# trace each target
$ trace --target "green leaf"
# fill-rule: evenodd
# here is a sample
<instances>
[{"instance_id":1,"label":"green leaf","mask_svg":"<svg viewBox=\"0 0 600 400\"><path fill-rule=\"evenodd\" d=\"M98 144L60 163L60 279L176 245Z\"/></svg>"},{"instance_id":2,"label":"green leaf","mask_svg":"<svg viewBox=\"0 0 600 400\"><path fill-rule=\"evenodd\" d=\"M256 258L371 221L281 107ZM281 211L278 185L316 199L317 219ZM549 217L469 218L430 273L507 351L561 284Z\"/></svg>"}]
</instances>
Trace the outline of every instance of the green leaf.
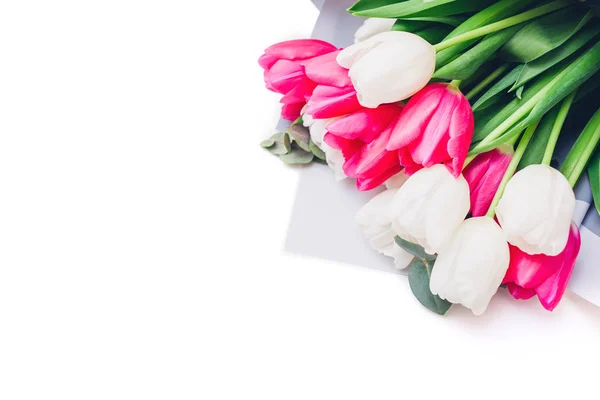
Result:
<instances>
[{"instance_id":1,"label":"green leaf","mask_svg":"<svg viewBox=\"0 0 600 400\"><path fill-rule=\"evenodd\" d=\"M530 5L538 0L500 0L474 15L468 19L449 34L445 39L449 39L472 30L483 26L512 16L524 10ZM438 52L436 62L438 68L444 65L468 48L478 40L473 40L453 46L445 50Z\"/></svg>"},{"instance_id":2,"label":"green leaf","mask_svg":"<svg viewBox=\"0 0 600 400\"><path fill-rule=\"evenodd\" d=\"M571 56L579 50L600 33L600 24L592 24L570 38L567 42L537 59L529 63L525 64L517 81L511 90L514 90L536 77L548 69Z\"/></svg>"},{"instance_id":3,"label":"green leaf","mask_svg":"<svg viewBox=\"0 0 600 400\"><path fill-rule=\"evenodd\" d=\"M310 151L314 154L315 157L323 161L326 161L326 156L324 152L311 140L309 144Z\"/></svg>"},{"instance_id":4,"label":"green leaf","mask_svg":"<svg viewBox=\"0 0 600 400\"><path fill-rule=\"evenodd\" d=\"M427 28L433 25L431 22L422 21L418 20L406 20L398 19L392 27L392 31L400 31L413 33Z\"/></svg>"},{"instance_id":5,"label":"green leaf","mask_svg":"<svg viewBox=\"0 0 600 400\"><path fill-rule=\"evenodd\" d=\"M487 36L479 43L449 63L442 67L434 73L433 78L453 80L455 79L464 80L468 78L477 71L482 64L495 55L498 50L520 29L518 25L513 27L508 28Z\"/></svg>"},{"instance_id":6,"label":"green leaf","mask_svg":"<svg viewBox=\"0 0 600 400\"><path fill-rule=\"evenodd\" d=\"M511 116L522 106L540 91L546 87L561 71L563 65L559 65L545 72L540 78L536 79L526 92L524 94L522 99L515 98L499 110L494 109L495 112L486 114L489 118L480 118L479 120L475 119L475 128L473 136L473 142L479 141L486 137L503 122Z\"/></svg>"},{"instance_id":7,"label":"green leaf","mask_svg":"<svg viewBox=\"0 0 600 400\"><path fill-rule=\"evenodd\" d=\"M589 164L587 169L589 178L591 183L592 192L595 206L598 213L600 213L600 148L596 150L596 151Z\"/></svg>"},{"instance_id":8,"label":"green leaf","mask_svg":"<svg viewBox=\"0 0 600 400\"><path fill-rule=\"evenodd\" d=\"M396 235L395 240L397 245L407 252L420 259L427 260L433 260L437 257L435 255L431 255L425 252L424 248L422 246L407 241Z\"/></svg>"},{"instance_id":9,"label":"green leaf","mask_svg":"<svg viewBox=\"0 0 600 400\"><path fill-rule=\"evenodd\" d=\"M597 145L600 137L600 108L590 120L578 138L560 167L560 171L568 178L575 173L578 169L581 170L582 163L587 163L590 154Z\"/></svg>"},{"instance_id":10,"label":"green leaf","mask_svg":"<svg viewBox=\"0 0 600 400\"><path fill-rule=\"evenodd\" d=\"M449 30L448 26L439 25L437 26L432 26L423 30L418 31L414 33L427 41L432 44L438 43L448 34Z\"/></svg>"},{"instance_id":11,"label":"green leaf","mask_svg":"<svg viewBox=\"0 0 600 400\"><path fill-rule=\"evenodd\" d=\"M473 106L473 110L475 111L484 109L490 105L492 99L497 99L499 94L501 94L514 84L517 79L521 73L521 69L523 68L523 65L518 65L490 88L487 92L482 95Z\"/></svg>"},{"instance_id":12,"label":"green leaf","mask_svg":"<svg viewBox=\"0 0 600 400\"><path fill-rule=\"evenodd\" d=\"M348 10L355 15L366 17L392 18L409 17L443 17L465 13L480 10L495 0L412 0L402 1L360 0Z\"/></svg>"},{"instance_id":13,"label":"green leaf","mask_svg":"<svg viewBox=\"0 0 600 400\"><path fill-rule=\"evenodd\" d=\"M286 154L280 155L280 159L287 164L293 165L304 164L308 164L313 161L314 156L312 152L308 152L303 150L298 146L294 144L292 147L292 151Z\"/></svg>"},{"instance_id":14,"label":"green leaf","mask_svg":"<svg viewBox=\"0 0 600 400\"><path fill-rule=\"evenodd\" d=\"M445 315L452 305L453 304L436 296L431 293L430 286L430 281L431 271L434 266L434 261L426 261L416 258L410 263L410 268L408 274L409 282L412 292L419 302L428 309L440 315Z\"/></svg>"},{"instance_id":15,"label":"green leaf","mask_svg":"<svg viewBox=\"0 0 600 400\"><path fill-rule=\"evenodd\" d=\"M541 164L550 136L552 130L560 109L560 106L556 106L543 117L534 134L521 159L517 169L520 170L530 165Z\"/></svg>"},{"instance_id":16,"label":"green leaf","mask_svg":"<svg viewBox=\"0 0 600 400\"><path fill-rule=\"evenodd\" d=\"M580 30L593 16L592 11L577 7L571 7L544 16L529 23L515 35L504 47L503 51L511 60L523 63L528 63L559 47Z\"/></svg>"},{"instance_id":17,"label":"green leaf","mask_svg":"<svg viewBox=\"0 0 600 400\"><path fill-rule=\"evenodd\" d=\"M466 17L463 15L454 15L452 16L444 16L418 17L402 18L402 20L407 21L418 21L438 23L455 27L459 25L465 21Z\"/></svg>"},{"instance_id":18,"label":"green leaf","mask_svg":"<svg viewBox=\"0 0 600 400\"><path fill-rule=\"evenodd\" d=\"M288 134L284 132L280 132L273 135L269 140L275 142L266 149L275 155L281 155L289 153L292 149L291 148L291 143L290 138Z\"/></svg>"},{"instance_id":19,"label":"green leaf","mask_svg":"<svg viewBox=\"0 0 600 400\"><path fill-rule=\"evenodd\" d=\"M522 99L523 95L524 88L525 88L524 86L520 86L517 90L515 95L518 99Z\"/></svg>"},{"instance_id":20,"label":"green leaf","mask_svg":"<svg viewBox=\"0 0 600 400\"><path fill-rule=\"evenodd\" d=\"M298 125L293 125L288 128L287 132L290 136L293 142L294 142L303 150L310 153L310 136L309 129L302 125L296 124Z\"/></svg>"},{"instance_id":21,"label":"green leaf","mask_svg":"<svg viewBox=\"0 0 600 400\"><path fill-rule=\"evenodd\" d=\"M264 148L268 148L272 147L275 143L275 141L271 139L267 139L260 142L260 146Z\"/></svg>"}]
</instances>

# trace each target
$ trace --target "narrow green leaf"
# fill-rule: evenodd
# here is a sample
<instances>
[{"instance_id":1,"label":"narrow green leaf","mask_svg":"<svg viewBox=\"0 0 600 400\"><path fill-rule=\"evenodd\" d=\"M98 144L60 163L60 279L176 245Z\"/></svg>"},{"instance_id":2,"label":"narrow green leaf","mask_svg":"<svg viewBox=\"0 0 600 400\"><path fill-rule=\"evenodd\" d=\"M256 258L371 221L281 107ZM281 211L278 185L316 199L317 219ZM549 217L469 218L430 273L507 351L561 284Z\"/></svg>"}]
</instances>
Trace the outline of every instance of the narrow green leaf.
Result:
<instances>
[{"instance_id":1,"label":"narrow green leaf","mask_svg":"<svg viewBox=\"0 0 600 400\"><path fill-rule=\"evenodd\" d=\"M280 159L287 164L293 165L304 164L308 164L313 161L314 156L312 152L308 152L303 150L298 146L294 144L290 153L280 155Z\"/></svg>"},{"instance_id":2,"label":"narrow green leaf","mask_svg":"<svg viewBox=\"0 0 600 400\"><path fill-rule=\"evenodd\" d=\"M450 29L446 26L440 25L432 26L423 30L418 31L414 33L427 41L432 44L438 43L440 41L447 35Z\"/></svg>"},{"instance_id":3,"label":"narrow green leaf","mask_svg":"<svg viewBox=\"0 0 600 400\"><path fill-rule=\"evenodd\" d=\"M520 170L530 165L539 164L541 163L548 143L549 138L560 109L560 106L556 106L543 117L534 134L521 159L517 169Z\"/></svg>"},{"instance_id":4,"label":"narrow green leaf","mask_svg":"<svg viewBox=\"0 0 600 400\"><path fill-rule=\"evenodd\" d=\"M427 28L433 25L431 24L433 23L419 20L406 20L398 19L395 23L392 28L393 31L397 31L408 32L413 33Z\"/></svg>"},{"instance_id":5,"label":"narrow green leaf","mask_svg":"<svg viewBox=\"0 0 600 400\"><path fill-rule=\"evenodd\" d=\"M562 45L533 61L524 65L523 69L517 81L511 90L514 90L536 77L548 69L571 56L588 43L600 33L600 24L590 24L590 25L582 30Z\"/></svg>"},{"instance_id":6,"label":"narrow green leaf","mask_svg":"<svg viewBox=\"0 0 600 400\"><path fill-rule=\"evenodd\" d=\"M298 125L293 125L288 128L287 132L290 136L293 142L294 142L303 150L310 153L310 136L309 129L302 125L296 124Z\"/></svg>"},{"instance_id":7,"label":"narrow green leaf","mask_svg":"<svg viewBox=\"0 0 600 400\"><path fill-rule=\"evenodd\" d=\"M593 12L576 6L563 9L530 22L522 29L504 46L503 51L510 60L525 63L530 62L559 47L580 30L593 16Z\"/></svg>"},{"instance_id":8,"label":"narrow green leaf","mask_svg":"<svg viewBox=\"0 0 600 400\"><path fill-rule=\"evenodd\" d=\"M324 152L311 140L309 144L310 151L314 154L315 157L323 161L326 161L326 156Z\"/></svg>"},{"instance_id":9,"label":"narrow green leaf","mask_svg":"<svg viewBox=\"0 0 600 400\"><path fill-rule=\"evenodd\" d=\"M348 10L355 15L366 17L392 18L409 17L443 17L481 10L495 0L410 0L400 2L396 1L392 4L386 4L382 1L364 0L360 0Z\"/></svg>"},{"instance_id":10,"label":"narrow green leaf","mask_svg":"<svg viewBox=\"0 0 600 400\"><path fill-rule=\"evenodd\" d=\"M592 117L578 138L560 167L560 171L569 179L572 175L582 169L582 164L586 164L597 145L600 137L600 108Z\"/></svg>"},{"instance_id":11,"label":"narrow green leaf","mask_svg":"<svg viewBox=\"0 0 600 400\"><path fill-rule=\"evenodd\" d=\"M595 206L598 213L600 213L600 148L597 149L588 166L588 176L591 183L592 192Z\"/></svg>"},{"instance_id":12,"label":"narrow green leaf","mask_svg":"<svg viewBox=\"0 0 600 400\"><path fill-rule=\"evenodd\" d=\"M520 26L515 26L487 36L479 43L472 48L468 50L454 60L442 67L434 73L433 78L455 80L453 79L464 80L470 77L483 64L496 54L497 50L501 48L520 28Z\"/></svg>"},{"instance_id":13,"label":"narrow green leaf","mask_svg":"<svg viewBox=\"0 0 600 400\"><path fill-rule=\"evenodd\" d=\"M453 304L436 296L431 293L430 286L430 280L431 272L434 266L434 261L425 261L418 258L415 258L410 265L410 268L408 274L409 282L412 292L419 302L428 309L440 315L445 315L452 305Z\"/></svg>"},{"instance_id":14,"label":"narrow green leaf","mask_svg":"<svg viewBox=\"0 0 600 400\"><path fill-rule=\"evenodd\" d=\"M437 257L435 255L431 255L425 252L424 248L422 246L407 241L396 235L395 240L396 244L404 250L416 257L420 259L427 260L433 260Z\"/></svg>"},{"instance_id":15,"label":"narrow green leaf","mask_svg":"<svg viewBox=\"0 0 600 400\"><path fill-rule=\"evenodd\" d=\"M466 17L465 15L451 15L447 16L418 17L402 18L402 20L407 21L418 21L438 23L456 27L465 21Z\"/></svg>"},{"instance_id":16,"label":"narrow green leaf","mask_svg":"<svg viewBox=\"0 0 600 400\"><path fill-rule=\"evenodd\" d=\"M449 39L453 37L483 26L515 15L524 10L530 5L538 0L500 0L472 16L450 33L445 39ZM474 40L459 44L445 50L438 52L436 62L438 68L444 65L475 43L478 40Z\"/></svg>"},{"instance_id":17,"label":"narrow green leaf","mask_svg":"<svg viewBox=\"0 0 600 400\"><path fill-rule=\"evenodd\" d=\"M473 106L473 110L475 111L484 109L490 105L492 99L497 99L499 94L500 95L513 85L521 73L521 69L523 68L523 65L518 65L490 88L487 92L482 95Z\"/></svg>"},{"instance_id":18,"label":"narrow green leaf","mask_svg":"<svg viewBox=\"0 0 600 400\"><path fill-rule=\"evenodd\" d=\"M520 86L517 90L515 95L518 99L522 99L523 95L524 88L525 88L524 86Z\"/></svg>"},{"instance_id":19,"label":"narrow green leaf","mask_svg":"<svg viewBox=\"0 0 600 400\"><path fill-rule=\"evenodd\" d=\"M515 98L498 110L494 110L496 113L485 113L490 117L475 121L475 129L473 137L473 141L479 141L486 137L502 123L512 115L521 107L554 79L561 71L563 66L561 64L549 70L533 82L529 88L524 94L522 99Z\"/></svg>"}]
</instances>

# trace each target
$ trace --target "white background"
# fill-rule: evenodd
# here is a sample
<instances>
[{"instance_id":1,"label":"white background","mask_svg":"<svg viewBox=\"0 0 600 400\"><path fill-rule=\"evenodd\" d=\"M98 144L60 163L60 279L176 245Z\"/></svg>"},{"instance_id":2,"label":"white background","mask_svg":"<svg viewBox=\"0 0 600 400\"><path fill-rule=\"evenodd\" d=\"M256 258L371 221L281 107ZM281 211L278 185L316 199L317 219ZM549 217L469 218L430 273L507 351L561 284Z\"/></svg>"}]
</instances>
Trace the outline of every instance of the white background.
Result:
<instances>
[{"instance_id":1,"label":"white background","mask_svg":"<svg viewBox=\"0 0 600 400\"><path fill-rule=\"evenodd\" d=\"M278 113L277 96L264 90L256 60L264 48L279 40L308 36L318 13L309 0L152 1L146 0L62 1L3 1L0 10L0 384L0 399L297 399L546 398L599 398L598 365L600 358L600 309L570 295L552 315L533 302L515 302L504 291L495 298L487 314L477 319L457 306L444 318L429 313L414 300L404 277L373 270L284 254L282 250L298 174L261 149L257 142L271 133Z\"/></svg>"}]
</instances>

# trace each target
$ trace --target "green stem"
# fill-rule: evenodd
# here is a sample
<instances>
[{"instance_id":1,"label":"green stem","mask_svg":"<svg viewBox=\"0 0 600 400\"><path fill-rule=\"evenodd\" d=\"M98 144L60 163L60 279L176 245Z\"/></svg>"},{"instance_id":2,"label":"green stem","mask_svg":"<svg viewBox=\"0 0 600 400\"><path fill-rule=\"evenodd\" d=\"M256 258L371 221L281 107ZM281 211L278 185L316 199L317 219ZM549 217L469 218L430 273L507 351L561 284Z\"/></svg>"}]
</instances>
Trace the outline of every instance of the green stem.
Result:
<instances>
[{"instance_id":1,"label":"green stem","mask_svg":"<svg viewBox=\"0 0 600 400\"><path fill-rule=\"evenodd\" d=\"M503 194L507 184L514 174L526 149L530 142L533 135L539 124L540 120L538 120L527 128L521 139L518 146L508 167L486 215L491 218L494 218L495 214L495 210Z\"/></svg>"},{"instance_id":2,"label":"green stem","mask_svg":"<svg viewBox=\"0 0 600 400\"><path fill-rule=\"evenodd\" d=\"M456 36L441 42L434 46L436 52L446 49L455 45L475 39L519 24L541 16L572 5L572 3L566 0L557 0L552 2L506 19L490 24L473 30Z\"/></svg>"},{"instance_id":3,"label":"green stem","mask_svg":"<svg viewBox=\"0 0 600 400\"><path fill-rule=\"evenodd\" d=\"M450 85L454 86L458 89L462 82L462 80L452 80L450 83Z\"/></svg>"},{"instance_id":4,"label":"green stem","mask_svg":"<svg viewBox=\"0 0 600 400\"><path fill-rule=\"evenodd\" d=\"M508 65L503 65L494 71L484 79L476 86L472 90L466 94L466 99L471 100L485 89L508 69Z\"/></svg>"},{"instance_id":5,"label":"green stem","mask_svg":"<svg viewBox=\"0 0 600 400\"><path fill-rule=\"evenodd\" d=\"M565 99L562 104L560 108L552 129L549 140L547 144L541 164L549 166L551 162L557 142L570 109L576 95L576 91L575 91Z\"/></svg>"}]
</instances>

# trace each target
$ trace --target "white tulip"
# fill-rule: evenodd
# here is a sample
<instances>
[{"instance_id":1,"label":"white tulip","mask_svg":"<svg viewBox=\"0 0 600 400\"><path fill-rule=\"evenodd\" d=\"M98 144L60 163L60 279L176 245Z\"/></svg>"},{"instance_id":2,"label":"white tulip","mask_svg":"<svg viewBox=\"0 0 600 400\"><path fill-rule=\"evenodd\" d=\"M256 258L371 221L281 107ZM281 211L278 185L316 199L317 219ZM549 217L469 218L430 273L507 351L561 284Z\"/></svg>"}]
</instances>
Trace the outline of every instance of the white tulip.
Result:
<instances>
[{"instance_id":1,"label":"white tulip","mask_svg":"<svg viewBox=\"0 0 600 400\"><path fill-rule=\"evenodd\" d=\"M499 222L507 236L508 242L518 247L528 254L543 254L554 256L562 252L566 246L569 235L570 227L576 203L575 195L566 178L558 171L548 166L542 165L531 165L515 174L506 186L504 193L495 211Z\"/></svg>"},{"instance_id":2,"label":"white tulip","mask_svg":"<svg viewBox=\"0 0 600 400\"><path fill-rule=\"evenodd\" d=\"M394 25L397 19L383 18L368 18L355 33L355 44L366 40L377 34L390 31Z\"/></svg>"},{"instance_id":3,"label":"white tulip","mask_svg":"<svg viewBox=\"0 0 600 400\"><path fill-rule=\"evenodd\" d=\"M397 269L403 269L408 266L414 257L395 244L394 239L396 235L392 227L392 221L390 211L390 207L397 192L397 189L384 191L376 196L370 201L357 213L356 220L361 227L365 236L369 241L370 246L383 255L393 258Z\"/></svg>"},{"instance_id":4,"label":"white tulip","mask_svg":"<svg viewBox=\"0 0 600 400\"><path fill-rule=\"evenodd\" d=\"M394 175L387 180L384 184L387 189L398 189L403 186L406 181L408 180L409 176L402 169L402 171Z\"/></svg>"},{"instance_id":5,"label":"white tulip","mask_svg":"<svg viewBox=\"0 0 600 400\"><path fill-rule=\"evenodd\" d=\"M475 315L481 315L486 309L491 299L497 291L504 277L509 266L510 254L506 238L501 228L490 217L479 217L464 221L456 231L451 241L440 251L431 274L430 287L431 292L452 303L462 305L472 310Z\"/></svg>"},{"instance_id":6,"label":"white tulip","mask_svg":"<svg viewBox=\"0 0 600 400\"><path fill-rule=\"evenodd\" d=\"M455 231L467 215L470 207L470 194L468 184L462 175L455 179L445 166L439 164L429 168L423 169L412 175L400 189L395 197L391 212L393 217L393 226L397 235L410 242L421 245L428 254L435 254L449 241Z\"/></svg>"},{"instance_id":7,"label":"white tulip","mask_svg":"<svg viewBox=\"0 0 600 400\"><path fill-rule=\"evenodd\" d=\"M341 51L337 57L338 64L350 70L349 75L357 93L358 99L361 105L368 108L375 108L384 103L392 103L406 99L422 89L430 80L435 70L436 52L433 46L421 37L407 32L392 31L378 34L362 42L350 46Z\"/></svg>"},{"instance_id":8,"label":"white tulip","mask_svg":"<svg viewBox=\"0 0 600 400\"><path fill-rule=\"evenodd\" d=\"M345 161L341 150L332 148L323 141L323 139L327 131L326 125L334 119L314 119L310 114L303 114L303 125L309 129L310 135L313 142L325 153L326 161L330 168L334 171L335 180L343 180L347 177L343 170L343 166Z\"/></svg>"}]
</instances>

